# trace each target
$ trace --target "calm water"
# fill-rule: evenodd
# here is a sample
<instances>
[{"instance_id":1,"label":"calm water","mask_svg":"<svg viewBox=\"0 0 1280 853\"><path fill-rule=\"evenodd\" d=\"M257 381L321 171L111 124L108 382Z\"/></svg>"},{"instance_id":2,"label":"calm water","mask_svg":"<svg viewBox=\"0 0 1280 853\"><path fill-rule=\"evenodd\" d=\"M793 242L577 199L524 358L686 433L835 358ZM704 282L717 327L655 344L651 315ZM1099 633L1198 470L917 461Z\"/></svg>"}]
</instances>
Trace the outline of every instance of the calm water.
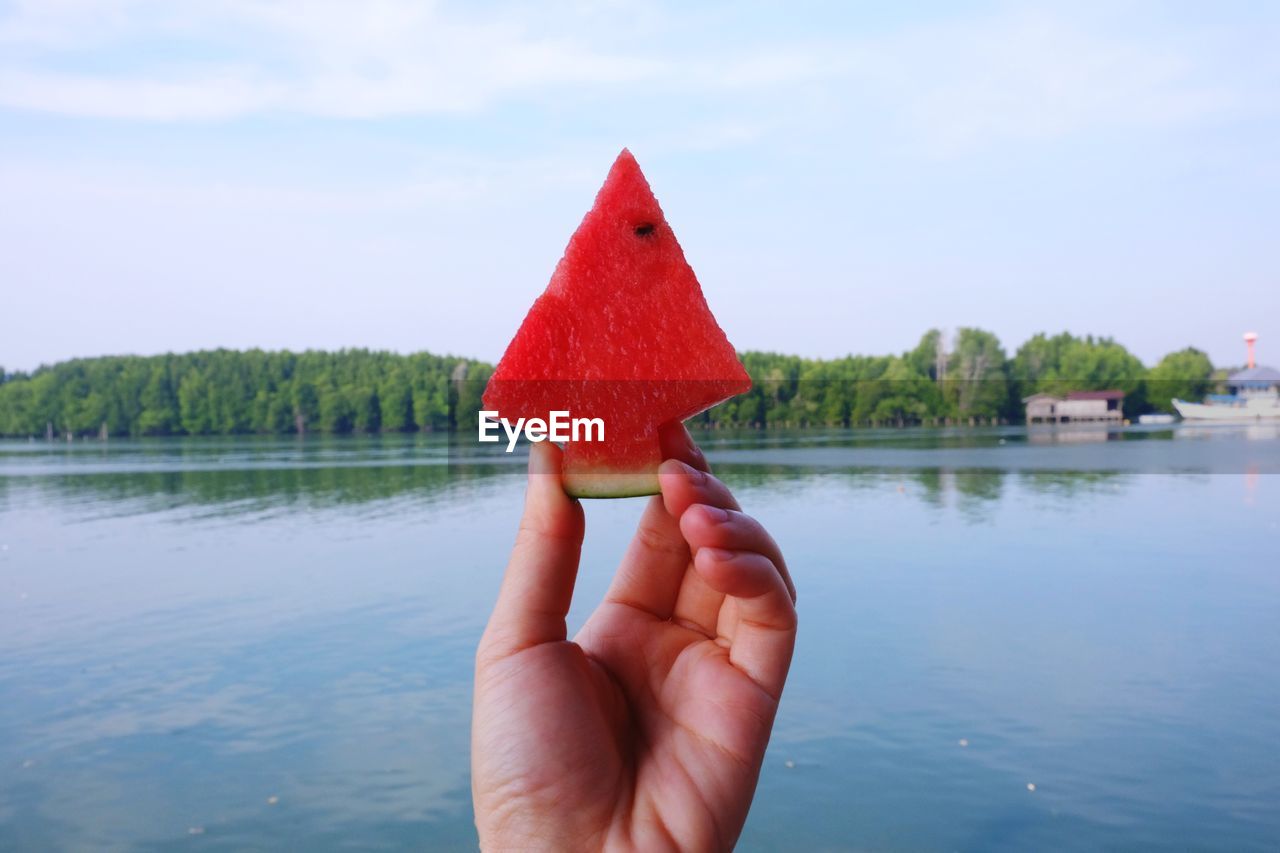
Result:
<instances>
[{"instance_id":1,"label":"calm water","mask_svg":"<svg viewBox=\"0 0 1280 853\"><path fill-rule=\"evenodd\" d=\"M711 460L784 546L800 592L801 629L796 657L742 850L1276 849L1280 830L1280 432L1258 427L1073 433L911 431L710 436ZM473 849L468 774L470 664L515 528L523 485L518 459L461 459L436 439L0 443L0 850ZM588 502L588 538L573 625L598 601L642 502Z\"/></svg>"}]
</instances>

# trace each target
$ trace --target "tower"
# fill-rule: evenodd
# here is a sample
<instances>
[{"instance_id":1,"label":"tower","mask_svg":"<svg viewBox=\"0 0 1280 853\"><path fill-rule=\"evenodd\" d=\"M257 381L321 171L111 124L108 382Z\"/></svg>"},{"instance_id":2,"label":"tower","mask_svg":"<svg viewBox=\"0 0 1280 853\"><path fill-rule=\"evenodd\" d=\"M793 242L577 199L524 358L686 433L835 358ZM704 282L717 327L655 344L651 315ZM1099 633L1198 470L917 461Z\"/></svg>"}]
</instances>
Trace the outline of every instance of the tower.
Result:
<instances>
[{"instance_id":1,"label":"tower","mask_svg":"<svg viewBox=\"0 0 1280 853\"><path fill-rule=\"evenodd\" d=\"M1255 343L1258 337L1257 332L1246 332L1243 336L1247 346L1247 368L1251 369L1256 366L1255 357Z\"/></svg>"}]
</instances>

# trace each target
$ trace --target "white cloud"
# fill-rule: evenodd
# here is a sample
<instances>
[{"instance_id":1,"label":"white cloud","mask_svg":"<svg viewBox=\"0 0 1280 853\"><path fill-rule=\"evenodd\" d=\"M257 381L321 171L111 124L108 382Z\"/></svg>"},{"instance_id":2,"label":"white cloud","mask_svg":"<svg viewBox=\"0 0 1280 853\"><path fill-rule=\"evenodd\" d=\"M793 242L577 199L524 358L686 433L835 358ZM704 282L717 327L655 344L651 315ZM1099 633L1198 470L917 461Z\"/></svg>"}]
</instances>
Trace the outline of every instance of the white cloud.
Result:
<instances>
[{"instance_id":1,"label":"white cloud","mask_svg":"<svg viewBox=\"0 0 1280 853\"><path fill-rule=\"evenodd\" d=\"M268 2L232 0L180 5L139 0L114 5L86 0L57 0L48 4L21 2L0 25L0 44L16 45L27 60L0 65L0 106L84 116L176 120L226 118L275 110L333 117L371 117L476 110L509 95L563 85L604 85L646 78L658 71L658 64L641 58L596 53L563 39L537 37L515 23L465 21L444 13L436 4L401 0L372 0L357 5L343 2ZM156 42L174 38L199 39L208 51L236 58L205 68L195 61L173 70L171 63L142 61ZM136 69L102 74L54 70L69 51L134 51Z\"/></svg>"},{"instance_id":2,"label":"white cloud","mask_svg":"<svg viewBox=\"0 0 1280 853\"><path fill-rule=\"evenodd\" d=\"M7 16L0 18L0 45L36 50L64 50L78 48L93 42L102 42L138 31L142 19L135 16L139 4L128 0L113 2L106 0L12 0ZM159 18L148 16L146 26L151 29Z\"/></svg>"},{"instance_id":3,"label":"white cloud","mask_svg":"<svg viewBox=\"0 0 1280 853\"><path fill-rule=\"evenodd\" d=\"M250 70L226 67L176 79L136 78L132 79L106 79L89 75L42 72L0 71L0 103L12 108L97 118L161 120L226 119L273 108L285 102L286 88L276 82L256 79Z\"/></svg>"},{"instance_id":4,"label":"white cloud","mask_svg":"<svg viewBox=\"0 0 1280 853\"><path fill-rule=\"evenodd\" d=\"M778 113L815 124L865 124L868 115L942 153L963 151L992 142L1049 139L1098 128L1170 125L1269 109L1276 72L1242 81L1222 47L1194 37L1177 43L1136 26L1133 20L1089 21L1071 11L998 14L979 19L926 22L873 36L817 32L809 42L770 42L767 28L754 42L738 39L672 47L668 35L681 31L681 11L671 9L663 26L649 9L632 33L618 10L507 10L503 14L454 11L423 0L368 0L359 4L329 0L217 0L183 3L149 0L20 0L0 21L0 107L81 116L152 120L215 120L274 113L350 118L478 112L515 98L575 106L577 96L625 98L658 94L695 109L700 124L735 129L785 125ZM111 56L102 72L85 71L84 57ZM720 134L728 146L760 136L754 131Z\"/></svg>"},{"instance_id":5,"label":"white cloud","mask_svg":"<svg viewBox=\"0 0 1280 853\"><path fill-rule=\"evenodd\" d=\"M963 149L994 139L1032 140L1053 138L1096 127L1156 126L1225 115L1250 106L1250 99L1227 81L1209 74L1202 53L1148 39L1094 33L1059 17L1039 13L1012 15L983 21L924 28L853 47L849 73L853 85L884 102L901 115L937 151Z\"/></svg>"}]
</instances>

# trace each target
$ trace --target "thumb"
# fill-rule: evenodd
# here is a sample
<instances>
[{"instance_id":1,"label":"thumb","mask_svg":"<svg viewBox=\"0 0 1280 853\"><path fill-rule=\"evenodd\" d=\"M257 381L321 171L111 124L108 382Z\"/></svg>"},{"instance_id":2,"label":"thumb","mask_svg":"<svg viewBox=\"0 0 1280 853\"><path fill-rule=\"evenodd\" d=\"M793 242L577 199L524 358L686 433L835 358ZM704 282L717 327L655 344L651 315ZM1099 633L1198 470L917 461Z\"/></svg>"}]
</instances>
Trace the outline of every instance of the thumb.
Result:
<instances>
[{"instance_id":1,"label":"thumb","mask_svg":"<svg viewBox=\"0 0 1280 853\"><path fill-rule=\"evenodd\" d=\"M584 532L584 513L579 503L565 495L561 481L562 451L548 440L532 444L524 512L495 607L480 645L479 658L503 658L534 645L566 640L565 618L571 602Z\"/></svg>"}]
</instances>

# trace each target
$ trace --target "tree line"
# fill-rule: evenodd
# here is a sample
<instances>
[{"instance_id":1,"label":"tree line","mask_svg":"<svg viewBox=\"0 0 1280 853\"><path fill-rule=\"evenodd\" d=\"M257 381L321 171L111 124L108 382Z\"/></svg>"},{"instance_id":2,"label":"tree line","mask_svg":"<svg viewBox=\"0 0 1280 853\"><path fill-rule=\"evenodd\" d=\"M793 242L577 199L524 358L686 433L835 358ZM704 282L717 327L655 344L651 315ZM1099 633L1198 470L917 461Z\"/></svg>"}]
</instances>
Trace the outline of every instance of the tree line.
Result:
<instances>
[{"instance_id":1,"label":"tree line","mask_svg":"<svg viewBox=\"0 0 1280 853\"><path fill-rule=\"evenodd\" d=\"M447 430L475 423L482 388L492 368L468 359L422 353L407 355L360 350L289 352L219 350L154 356L111 356L72 360L41 368L28 375L8 374L0 388L0 434L11 436L58 434L98 434L143 436L305 433L393 432Z\"/></svg>"},{"instance_id":2,"label":"tree line","mask_svg":"<svg viewBox=\"0 0 1280 853\"><path fill-rule=\"evenodd\" d=\"M143 436L308 433L358 433L472 430L492 365L464 358L420 353L406 355L358 349L304 353L218 350L178 354L75 359L24 373L0 373L0 436L77 435ZM1190 348L1171 353L1150 369L1121 345L1107 338L1035 335L1009 358L994 333L961 327L950 341L938 330L927 331L915 348L900 355L810 359L774 353L746 352L741 357L754 383L750 391L699 415L694 422L710 427L829 426L1016 422L1022 418L1022 399L1032 393L1116 389L1125 391L1125 415L1170 409L1170 398L1198 399L1223 378L1203 352Z\"/></svg>"},{"instance_id":3,"label":"tree line","mask_svg":"<svg viewBox=\"0 0 1280 853\"><path fill-rule=\"evenodd\" d=\"M818 426L1015 423L1024 419L1023 399L1038 392L1064 395L1072 391L1117 390L1125 392L1124 413L1129 418L1151 411L1172 412L1172 398L1198 400L1221 383L1226 371L1216 371L1206 354L1192 347L1168 354L1150 369L1114 339L1085 336L1036 334L1009 357L994 333L975 328L960 328L950 341L936 328L925 333L915 348L899 355L848 357L824 360L769 353L747 352L741 355L754 384L750 391L698 417L708 426Z\"/></svg>"}]
</instances>

